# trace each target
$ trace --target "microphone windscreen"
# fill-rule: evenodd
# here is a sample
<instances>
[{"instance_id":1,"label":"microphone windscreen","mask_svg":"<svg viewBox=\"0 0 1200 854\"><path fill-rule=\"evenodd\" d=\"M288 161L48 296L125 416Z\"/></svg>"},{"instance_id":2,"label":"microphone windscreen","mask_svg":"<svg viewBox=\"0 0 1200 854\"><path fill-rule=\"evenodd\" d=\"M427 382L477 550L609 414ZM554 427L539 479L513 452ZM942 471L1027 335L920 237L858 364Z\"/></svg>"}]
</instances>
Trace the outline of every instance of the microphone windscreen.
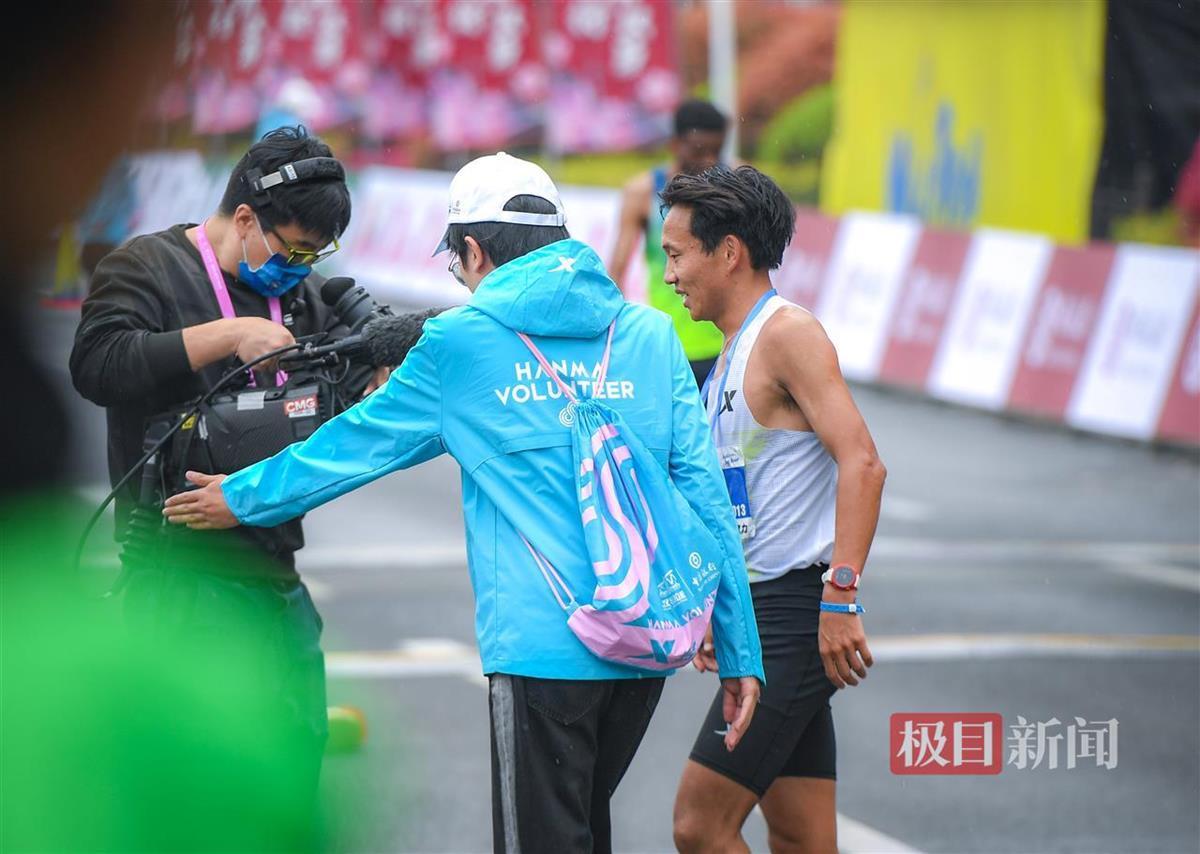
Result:
<instances>
[{"instance_id":1,"label":"microphone windscreen","mask_svg":"<svg viewBox=\"0 0 1200 854\"><path fill-rule=\"evenodd\" d=\"M335 305L340 298L348 291L355 286L355 279L348 277L332 277L325 281L321 288L320 293L321 299L324 304L331 307Z\"/></svg>"},{"instance_id":2,"label":"microphone windscreen","mask_svg":"<svg viewBox=\"0 0 1200 854\"><path fill-rule=\"evenodd\" d=\"M365 325L362 335L368 354L370 364L374 366L398 366L404 359L408 352L420 339L425 321L441 312L444 309L433 309L424 311L378 318Z\"/></svg>"}]
</instances>

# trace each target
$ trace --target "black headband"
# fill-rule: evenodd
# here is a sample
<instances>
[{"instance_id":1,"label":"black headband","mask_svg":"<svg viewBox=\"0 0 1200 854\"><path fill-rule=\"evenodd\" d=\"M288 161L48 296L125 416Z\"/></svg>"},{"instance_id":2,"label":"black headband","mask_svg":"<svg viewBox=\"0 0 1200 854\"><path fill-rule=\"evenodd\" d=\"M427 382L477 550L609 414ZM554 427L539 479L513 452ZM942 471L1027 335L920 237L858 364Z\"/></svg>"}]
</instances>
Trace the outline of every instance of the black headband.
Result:
<instances>
[{"instance_id":1,"label":"black headband","mask_svg":"<svg viewBox=\"0 0 1200 854\"><path fill-rule=\"evenodd\" d=\"M345 180L344 168L339 161L331 157L313 157L283 165L277 171L264 175L260 169L252 169L247 171L244 178L260 204L264 205L270 202L269 190L276 186L310 180Z\"/></svg>"}]
</instances>

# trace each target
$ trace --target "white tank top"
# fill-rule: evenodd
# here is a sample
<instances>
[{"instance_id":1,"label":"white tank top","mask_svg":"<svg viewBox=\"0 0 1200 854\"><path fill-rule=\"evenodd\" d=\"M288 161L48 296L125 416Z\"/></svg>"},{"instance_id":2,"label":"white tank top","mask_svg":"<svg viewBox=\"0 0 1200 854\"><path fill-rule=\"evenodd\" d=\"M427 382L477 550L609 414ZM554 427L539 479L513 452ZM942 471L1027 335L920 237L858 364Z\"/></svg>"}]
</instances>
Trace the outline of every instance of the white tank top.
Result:
<instances>
[{"instance_id":1,"label":"white tank top","mask_svg":"<svg viewBox=\"0 0 1200 854\"><path fill-rule=\"evenodd\" d=\"M763 326L781 308L795 305L776 295L771 297L737 339L735 352L727 353L727 378L722 389L720 372L713 376L705 403L710 424L719 419L711 432L724 468L734 458L732 451L739 451L743 462L752 528L740 524L750 583L777 578L792 570L830 561L833 549L837 476L837 465L814 432L769 429L756 422L746 403L743 391L745 369Z\"/></svg>"}]
</instances>

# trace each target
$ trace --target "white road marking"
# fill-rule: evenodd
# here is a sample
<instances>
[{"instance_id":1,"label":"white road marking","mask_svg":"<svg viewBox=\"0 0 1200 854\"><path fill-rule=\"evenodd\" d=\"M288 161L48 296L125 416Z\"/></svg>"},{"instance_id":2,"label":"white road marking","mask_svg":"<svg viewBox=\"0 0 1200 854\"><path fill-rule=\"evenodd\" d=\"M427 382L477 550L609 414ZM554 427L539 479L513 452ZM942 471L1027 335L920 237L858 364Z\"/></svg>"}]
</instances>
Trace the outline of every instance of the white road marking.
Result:
<instances>
[{"instance_id":1,"label":"white road marking","mask_svg":"<svg viewBox=\"0 0 1200 854\"><path fill-rule=\"evenodd\" d=\"M874 637L870 641L872 653L878 661L903 662L1042 657L1107 658L1149 655L1184 656L1200 655L1200 637L1185 635L995 634L932 634L926 635ZM392 650L326 653L326 669L328 677L373 679L427 676L458 676L486 686L477 651L473 646L450 639L413 639ZM696 673L691 667L680 670L682 674Z\"/></svg>"},{"instance_id":2,"label":"white road marking","mask_svg":"<svg viewBox=\"0 0 1200 854\"><path fill-rule=\"evenodd\" d=\"M880 536L875 538L871 548L871 557L922 559L936 559L940 561L998 560L1063 559L1086 561L1145 563L1166 560L1176 560L1200 563L1200 544L1190 543L1022 540L1018 539L984 540L966 540Z\"/></svg>"},{"instance_id":3,"label":"white road marking","mask_svg":"<svg viewBox=\"0 0 1200 854\"><path fill-rule=\"evenodd\" d=\"M314 603L326 603L335 598L337 591L336 585L331 584L327 581L320 581L310 578L305 578L304 582Z\"/></svg>"},{"instance_id":4,"label":"white road marking","mask_svg":"<svg viewBox=\"0 0 1200 854\"><path fill-rule=\"evenodd\" d=\"M399 543L356 545L321 546L305 548L296 553L297 567L302 573L313 569L330 570L368 569L423 570L439 571L456 568L465 568L467 564L465 542L457 541L419 544Z\"/></svg>"},{"instance_id":5,"label":"white road marking","mask_svg":"<svg viewBox=\"0 0 1200 854\"><path fill-rule=\"evenodd\" d=\"M924 522L934 517L935 511L932 505L918 500L884 494L880 511L882 517L903 522Z\"/></svg>"},{"instance_id":6,"label":"white road marking","mask_svg":"<svg viewBox=\"0 0 1200 854\"><path fill-rule=\"evenodd\" d=\"M837 813L838 850L846 854L920 854L919 850L843 814Z\"/></svg>"},{"instance_id":7,"label":"white road marking","mask_svg":"<svg viewBox=\"0 0 1200 854\"><path fill-rule=\"evenodd\" d=\"M1200 595L1200 573L1179 567L1119 562L1114 561L1102 564L1103 568L1109 572L1133 578L1143 582L1169 587Z\"/></svg>"},{"instance_id":8,"label":"white road marking","mask_svg":"<svg viewBox=\"0 0 1200 854\"><path fill-rule=\"evenodd\" d=\"M1084 561L1140 563L1174 560L1200 563L1200 544L1188 543L1011 540L954 540L882 536L876 538L871 551L872 557L906 559L1014 561L1036 559L1070 559ZM323 546L307 548L297 553L298 564L321 568L438 569L455 565L466 566L466 547L461 541L423 544L382 544Z\"/></svg>"},{"instance_id":9,"label":"white road marking","mask_svg":"<svg viewBox=\"0 0 1200 854\"><path fill-rule=\"evenodd\" d=\"M1172 560L1200 564L1200 544L1188 543L1012 540L963 540L880 536L875 539L871 553L874 558L952 561L991 561L1070 560L1088 563L1142 565ZM466 565L465 545L460 541L422 544L376 544L309 547L297 553L298 565L314 569L424 569L435 570ZM1176 571L1162 574L1175 586L1190 575L1200 579L1200 572L1191 573L1187 568L1164 567Z\"/></svg>"},{"instance_id":10,"label":"white road marking","mask_svg":"<svg viewBox=\"0 0 1200 854\"><path fill-rule=\"evenodd\" d=\"M1149 655L1200 655L1200 636L1182 635L1099 635L1077 634L931 634L925 635L875 637L868 640L873 656L880 661L893 662L1042 657L1108 658Z\"/></svg>"},{"instance_id":11,"label":"white road marking","mask_svg":"<svg viewBox=\"0 0 1200 854\"><path fill-rule=\"evenodd\" d=\"M919 850L852 818L841 813L836 814L837 825L838 849L842 854L922 854ZM764 823L766 819L757 803L751 814Z\"/></svg>"},{"instance_id":12,"label":"white road marking","mask_svg":"<svg viewBox=\"0 0 1200 854\"><path fill-rule=\"evenodd\" d=\"M335 678L383 679L422 676L458 676L473 683L487 686L476 647L450 639L417 638L406 640L397 649L359 652L326 652L326 677Z\"/></svg>"},{"instance_id":13,"label":"white road marking","mask_svg":"<svg viewBox=\"0 0 1200 854\"><path fill-rule=\"evenodd\" d=\"M981 563L1073 562L1148 584L1200 594L1200 544L1184 543L1100 542L1019 540L945 540L925 538L877 537L871 549L874 560L913 560L946 563ZM297 552L297 566L307 580L315 573L333 573L340 570L443 571L465 568L467 561L463 542L416 545L358 545L314 547ZM1168 561L1196 563L1197 569L1163 564Z\"/></svg>"},{"instance_id":14,"label":"white road marking","mask_svg":"<svg viewBox=\"0 0 1200 854\"><path fill-rule=\"evenodd\" d=\"M465 546L461 541L456 543L352 545L306 547L296 553L296 567L306 581L315 573L332 576L341 571L359 570L400 571L442 571L467 568ZM115 553L87 556L86 563L97 568L117 568L117 558Z\"/></svg>"}]
</instances>

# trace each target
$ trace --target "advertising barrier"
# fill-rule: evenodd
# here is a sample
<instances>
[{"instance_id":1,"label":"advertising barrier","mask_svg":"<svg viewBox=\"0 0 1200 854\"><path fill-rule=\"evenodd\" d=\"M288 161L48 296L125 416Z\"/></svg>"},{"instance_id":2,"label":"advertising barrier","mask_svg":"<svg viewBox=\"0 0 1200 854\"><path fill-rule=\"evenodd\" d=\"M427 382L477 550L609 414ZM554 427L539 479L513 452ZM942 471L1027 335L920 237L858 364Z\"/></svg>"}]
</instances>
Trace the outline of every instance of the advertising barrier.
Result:
<instances>
[{"instance_id":1,"label":"advertising barrier","mask_svg":"<svg viewBox=\"0 0 1200 854\"><path fill-rule=\"evenodd\" d=\"M916 389L939 399L990 410L1026 414L1103 434L1200 446L1200 251L1122 243L1059 247L1046 236L993 229L959 232L926 227L911 215L852 212L838 219L800 208L794 238L773 278L781 295L813 311L828 330L848 379ZM322 266L324 275L353 275L378 298L404 305L442 305L467 301L469 294L447 272L448 257L431 255L444 229L450 173L374 167L352 176L354 214L340 251ZM216 172L188 153L153 153L130 158L132 200L124 205L135 233L199 219L215 208L222 185ZM606 258L616 239L620 194L616 189L561 187L569 230ZM624 287L631 300L645 298L646 267L639 246Z\"/></svg>"}]
</instances>

